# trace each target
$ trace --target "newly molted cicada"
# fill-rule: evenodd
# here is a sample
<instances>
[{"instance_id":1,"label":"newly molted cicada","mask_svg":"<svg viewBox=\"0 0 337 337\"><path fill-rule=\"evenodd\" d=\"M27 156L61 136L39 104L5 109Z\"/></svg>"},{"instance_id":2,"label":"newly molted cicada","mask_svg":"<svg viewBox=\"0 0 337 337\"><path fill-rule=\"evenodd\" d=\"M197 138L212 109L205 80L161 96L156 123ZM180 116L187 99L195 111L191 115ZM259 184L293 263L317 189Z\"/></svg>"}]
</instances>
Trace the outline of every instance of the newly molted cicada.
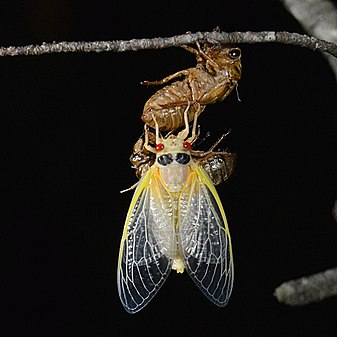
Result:
<instances>
[{"instance_id":1,"label":"newly molted cicada","mask_svg":"<svg viewBox=\"0 0 337 337\"><path fill-rule=\"evenodd\" d=\"M199 114L204 110L206 105L215 103L226 98L232 91L241 77L241 52L239 48L235 47L230 47L219 44L210 45L205 43L202 48L197 42L197 49L187 46L182 47L196 55L197 63L196 67L179 71L159 81L143 81L142 84L151 85L160 85L175 80L175 81L159 90L147 101L143 109L142 120L151 127L155 127L154 117L161 131L173 131L184 126L184 112L189 104L188 115L189 121L192 121L196 112ZM182 77L184 79L177 80Z\"/></svg>"},{"instance_id":2,"label":"newly molted cicada","mask_svg":"<svg viewBox=\"0 0 337 337\"><path fill-rule=\"evenodd\" d=\"M222 140L227 134L225 134L207 151L195 150L191 149L190 153L193 160L207 172L214 185L217 185L227 180L234 170L236 155L237 154L226 151L215 151L215 149ZM130 159L132 166L135 170L137 178L140 179L150 168L155 163L156 155L145 148L144 143L145 141L143 135L135 143Z\"/></svg>"},{"instance_id":3,"label":"newly molted cicada","mask_svg":"<svg viewBox=\"0 0 337 337\"><path fill-rule=\"evenodd\" d=\"M219 306L226 306L232 291L234 273L231 241L225 213L219 197L213 184L205 171L191 158L191 147L196 135L196 116L190 138L186 111L185 116L185 128L176 136L172 134L162 138L159 133L159 126L156 124L156 144L154 148L148 144L147 128L145 132L145 146L148 151L156 154L156 161L143 176L134 193L126 219L121 242L118 266L118 289L121 302L128 313L134 313L142 309L155 295L163 284L172 269L181 274L185 269L192 279L210 301Z\"/></svg>"}]
</instances>

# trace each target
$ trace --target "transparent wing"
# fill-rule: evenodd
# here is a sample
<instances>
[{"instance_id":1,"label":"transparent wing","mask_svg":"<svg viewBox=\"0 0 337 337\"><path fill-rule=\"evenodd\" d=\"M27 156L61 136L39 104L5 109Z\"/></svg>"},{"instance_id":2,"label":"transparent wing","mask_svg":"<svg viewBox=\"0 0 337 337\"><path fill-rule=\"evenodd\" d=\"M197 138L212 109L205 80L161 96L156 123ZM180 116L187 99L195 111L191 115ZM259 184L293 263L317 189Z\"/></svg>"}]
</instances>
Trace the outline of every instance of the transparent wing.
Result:
<instances>
[{"instance_id":1,"label":"transparent wing","mask_svg":"<svg viewBox=\"0 0 337 337\"><path fill-rule=\"evenodd\" d=\"M185 267L188 273L204 294L214 303L219 306L225 306L229 299L233 285L233 263L230 236L226 219L225 214L218 195L210 179L202 168L196 167L191 174L188 182L182 192L180 198L179 207L179 244Z\"/></svg>"},{"instance_id":2,"label":"transparent wing","mask_svg":"<svg viewBox=\"0 0 337 337\"><path fill-rule=\"evenodd\" d=\"M127 216L121 243L118 265L118 290L121 301L125 309L130 313L134 313L142 309L153 297L158 291L168 276L172 266L172 257L176 247L173 219L172 200L161 181L155 167L152 167L141 180L133 196Z\"/></svg>"}]
</instances>

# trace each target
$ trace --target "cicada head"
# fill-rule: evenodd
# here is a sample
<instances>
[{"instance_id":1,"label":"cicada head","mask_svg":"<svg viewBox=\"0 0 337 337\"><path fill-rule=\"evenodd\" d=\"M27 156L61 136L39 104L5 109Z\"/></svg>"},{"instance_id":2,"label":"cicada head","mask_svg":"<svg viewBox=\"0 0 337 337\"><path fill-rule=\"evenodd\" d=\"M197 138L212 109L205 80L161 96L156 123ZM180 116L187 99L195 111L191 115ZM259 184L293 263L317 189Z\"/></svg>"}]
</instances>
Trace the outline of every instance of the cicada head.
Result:
<instances>
[{"instance_id":1,"label":"cicada head","mask_svg":"<svg viewBox=\"0 0 337 337\"><path fill-rule=\"evenodd\" d=\"M150 151L156 153L156 164L154 167L156 168L167 189L173 193L181 191L187 180L190 172L190 167L192 163L190 154L193 142L196 138L197 118L197 112L195 116L191 135L189 138L189 128L187 112L190 106L188 106L184 114L185 128L176 135L170 134L165 137L162 137L159 131L159 127L155 120L156 128L156 143L155 147L149 146L148 141L147 129L145 125L145 142L146 140L145 148Z\"/></svg>"},{"instance_id":2,"label":"cicada head","mask_svg":"<svg viewBox=\"0 0 337 337\"><path fill-rule=\"evenodd\" d=\"M241 50L237 47L233 47L226 45L216 44L212 45L204 44L203 51L208 58L206 65L208 68L212 68L216 71L221 72L223 75L228 76L233 80L238 81L241 77L242 70L241 59Z\"/></svg>"},{"instance_id":3,"label":"cicada head","mask_svg":"<svg viewBox=\"0 0 337 337\"><path fill-rule=\"evenodd\" d=\"M190 129L189 126L188 114L187 113L190 107L189 103L184 113L185 128L176 135L170 134L164 137L160 134L159 127L158 123L156 121L154 116L151 116L155 122L156 132L156 144L154 148L148 144L149 135L148 137L148 130L145 124L145 142L144 147L149 151L157 154L158 158L158 153L163 154L185 152L190 152L192 145L196 138L197 121L198 111L195 112L194 120L191 135L189 138Z\"/></svg>"},{"instance_id":4,"label":"cicada head","mask_svg":"<svg viewBox=\"0 0 337 337\"><path fill-rule=\"evenodd\" d=\"M159 138L157 142L155 148L157 156L158 155L160 155L168 153L178 153L180 152L185 153L189 153L192 148L192 143L188 140L183 139L178 136L172 135L170 135L166 138Z\"/></svg>"}]
</instances>

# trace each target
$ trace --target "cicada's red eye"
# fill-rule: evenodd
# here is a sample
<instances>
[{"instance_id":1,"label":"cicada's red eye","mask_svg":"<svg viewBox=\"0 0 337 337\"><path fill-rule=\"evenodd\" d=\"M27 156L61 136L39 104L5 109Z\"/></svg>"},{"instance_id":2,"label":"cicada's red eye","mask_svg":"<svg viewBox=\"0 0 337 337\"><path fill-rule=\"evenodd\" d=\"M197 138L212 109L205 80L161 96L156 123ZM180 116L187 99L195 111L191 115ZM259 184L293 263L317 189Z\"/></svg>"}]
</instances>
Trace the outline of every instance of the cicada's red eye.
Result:
<instances>
[{"instance_id":1,"label":"cicada's red eye","mask_svg":"<svg viewBox=\"0 0 337 337\"><path fill-rule=\"evenodd\" d=\"M156 144L155 148L157 152L158 152L164 149L164 144L162 143L158 143L160 144Z\"/></svg>"},{"instance_id":2,"label":"cicada's red eye","mask_svg":"<svg viewBox=\"0 0 337 337\"><path fill-rule=\"evenodd\" d=\"M182 142L184 143L182 144L184 149L189 150L192 148L192 144L190 142L184 141L186 142Z\"/></svg>"}]
</instances>

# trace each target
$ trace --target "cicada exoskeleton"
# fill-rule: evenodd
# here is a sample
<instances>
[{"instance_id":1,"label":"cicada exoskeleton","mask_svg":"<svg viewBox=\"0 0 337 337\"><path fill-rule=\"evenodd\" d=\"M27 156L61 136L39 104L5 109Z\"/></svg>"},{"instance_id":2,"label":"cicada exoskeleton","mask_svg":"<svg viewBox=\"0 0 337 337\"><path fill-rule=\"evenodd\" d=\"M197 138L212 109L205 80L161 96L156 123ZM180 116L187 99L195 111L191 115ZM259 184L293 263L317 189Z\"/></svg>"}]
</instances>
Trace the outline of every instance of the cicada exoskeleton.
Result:
<instances>
[{"instance_id":1,"label":"cicada exoskeleton","mask_svg":"<svg viewBox=\"0 0 337 337\"><path fill-rule=\"evenodd\" d=\"M155 161L155 155L144 147L144 139L143 134L137 141L133 147L133 151L129 159L132 165L132 168L134 168L136 173L137 178L140 179L150 168L154 163Z\"/></svg>"},{"instance_id":2,"label":"cicada exoskeleton","mask_svg":"<svg viewBox=\"0 0 337 337\"><path fill-rule=\"evenodd\" d=\"M192 150L191 154L195 162L197 162L207 173L215 186L225 181L230 177L234 170L236 158L236 154L228 151L215 151L215 149L220 143L228 134L228 133L222 135L212 146L208 151Z\"/></svg>"},{"instance_id":3,"label":"cicada exoskeleton","mask_svg":"<svg viewBox=\"0 0 337 337\"><path fill-rule=\"evenodd\" d=\"M143 84L150 85L161 85L173 81L158 91L146 102L143 110L142 119L146 124L153 128L155 127L154 117L159 127L160 131L173 131L184 126L184 112L189 104L188 118L191 123L196 112L199 114L204 110L206 105L221 101L227 97L232 91L241 77L241 52L239 48L235 47L230 47L219 44L205 44L201 47L197 42L197 49L187 46L182 46L188 51L196 55L197 63L196 67L179 71L159 81L144 81Z\"/></svg>"}]
</instances>

